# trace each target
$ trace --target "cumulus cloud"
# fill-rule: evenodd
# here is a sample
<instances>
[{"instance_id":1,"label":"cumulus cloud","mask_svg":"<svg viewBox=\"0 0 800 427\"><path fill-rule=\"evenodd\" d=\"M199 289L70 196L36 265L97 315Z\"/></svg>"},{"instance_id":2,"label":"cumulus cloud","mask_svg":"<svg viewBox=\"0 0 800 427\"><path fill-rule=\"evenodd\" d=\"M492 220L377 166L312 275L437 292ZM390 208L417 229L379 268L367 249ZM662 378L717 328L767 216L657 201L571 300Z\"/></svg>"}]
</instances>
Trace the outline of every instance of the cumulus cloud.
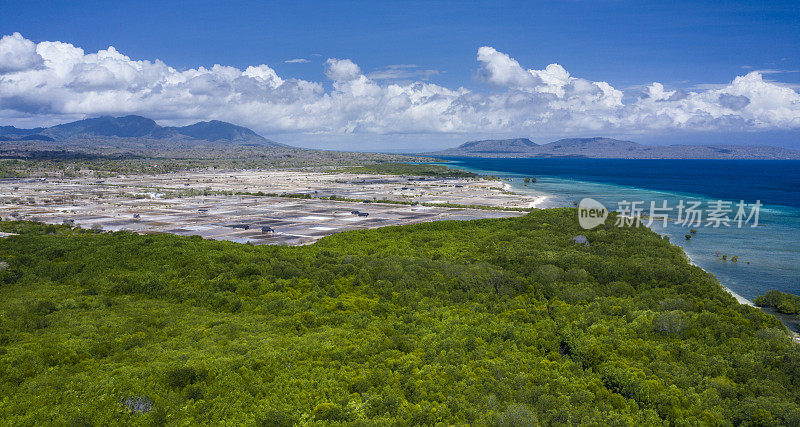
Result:
<instances>
[{"instance_id":1,"label":"cumulus cloud","mask_svg":"<svg viewBox=\"0 0 800 427\"><path fill-rule=\"evenodd\" d=\"M42 65L43 61L42 57L36 52L36 46L33 42L22 37L21 33L15 32L14 34L3 36L0 40L0 74L33 69Z\"/></svg>"},{"instance_id":2,"label":"cumulus cloud","mask_svg":"<svg viewBox=\"0 0 800 427\"><path fill-rule=\"evenodd\" d=\"M325 72L327 77L334 81L348 81L356 79L362 75L359 67L355 63L348 59L336 59L332 58L327 60L325 64L327 68Z\"/></svg>"},{"instance_id":3,"label":"cumulus cloud","mask_svg":"<svg viewBox=\"0 0 800 427\"><path fill-rule=\"evenodd\" d=\"M736 130L757 129L795 129L800 127L800 94L790 88L764 80L763 76L757 72L751 72L743 76L738 76L729 84L712 86L705 90L680 94L679 91L665 91L660 83L654 83L646 89L651 95L639 99L627 108L621 126L650 129L686 128L691 129L721 129L731 128Z\"/></svg>"},{"instance_id":4,"label":"cumulus cloud","mask_svg":"<svg viewBox=\"0 0 800 427\"><path fill-rule=\"evenodd\" d=\"M506 54L498 51L491 47L486 46L478 48L477 58L482 64L483 77L489 82L498 86L522 87L526 87L537 83L533 76L529 71L524 69L517 61Z\"/></svg>"},{"instance_id":5,"label":"cumulus cloud","mask_svg":"<svg viewBox=\"0 0 800 427\"><path fill-rule=\"evenodd\" d=\"M553 63L540 68L525 68L511 56L486 45L477 50L479 73L492 90L475 92L462 87L450 88L428 82L416 66L390 66L367 75L350 59L328 59L323 66L328 83L280 76L265 63L242 69L221 65L178 70L161 61L134 60L112 47L90 54L71 44L56 41L35 43L16 33L0 38L0 123L46 124L102 114L138 114L173 123L213 119L234 122L267 134L299 132L312 134L475 133L518 135L569 133L578 134L604 130L629 132L681 129L800 129L800 94L786 85L766 80L755 70L724 84L692 89L667 88L658 81L627 95L609 83L571 75L563 66ZM401 74L405 80L394 79Z\"/></svg>"}]
</instances>

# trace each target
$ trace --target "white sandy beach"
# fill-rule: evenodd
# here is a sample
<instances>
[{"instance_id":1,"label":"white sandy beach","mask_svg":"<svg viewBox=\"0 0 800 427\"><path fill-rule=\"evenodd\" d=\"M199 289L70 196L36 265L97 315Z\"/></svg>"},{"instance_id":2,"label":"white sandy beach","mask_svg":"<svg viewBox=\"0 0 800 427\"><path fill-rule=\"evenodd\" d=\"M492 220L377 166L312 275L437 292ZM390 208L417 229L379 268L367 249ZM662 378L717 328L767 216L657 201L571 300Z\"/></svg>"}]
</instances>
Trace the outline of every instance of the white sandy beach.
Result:
<instances>
[{"instance_id":1,"label":"white sandy beach","mask_svg":"<svg viewBox=\"0 0 800 427\"><path fill-rule=\"evenodd\" d=\"M549 198L548 196L537 196L534 201L530 202L528 206L530 208L541 208L541 205L546 202Z\"/></svg>"},{"instance_id":2,"label":"white sandy beach","mask_svg":"<svg viewBox=\"0 0 800 427\"><path fill-rule=\"evenodd\" d=\"M755 307L755 305L750 301L723 285L722 284L723 289L724 289L729 293L741 304L743 304Z\"/></svg>"}]
</instances>

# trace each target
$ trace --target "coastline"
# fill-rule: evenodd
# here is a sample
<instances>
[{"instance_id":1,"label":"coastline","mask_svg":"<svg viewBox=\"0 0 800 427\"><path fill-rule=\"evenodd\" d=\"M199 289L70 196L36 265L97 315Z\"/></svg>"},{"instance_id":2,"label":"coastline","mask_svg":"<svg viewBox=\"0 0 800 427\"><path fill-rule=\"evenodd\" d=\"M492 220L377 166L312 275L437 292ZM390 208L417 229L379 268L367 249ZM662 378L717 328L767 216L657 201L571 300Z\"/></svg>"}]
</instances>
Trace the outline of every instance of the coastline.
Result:
<instances>
[{"instance_id":1,"label":"coastline","mask_svg":"<svg viewBox=\"0 0 800 427\"><path fill-rule=\"evenodd\" d=\"M735 298L738 303L754 307L756 307L754 303L725 285L717 278L720 285L725 291ZM534 202L531 202L529 207L538 209L550 207L541 205L549 200L553 200L556 196L552 194L547 194L543 195L537 196ZM528 192L532 191L531 189L519 187L505 182L503 185L507 191L517 191ZM695 262L687 252L682 248L690 264L698 267L711 274L715 274L714 273L704 268ZM482 172L489 172L498 173L503 171L479 171ZM652 228L650 229L660 234L658 230ZM542 194L542 193L538 191L536 192Z\"/></svg>"},{"instance_id":2,"label":"coastline","mask_svg":"<svg viewBox=\"0 0 800 427\"><path fill-rule=\"evenodd\" d=\"M537 191L538 195L534 196L534 200L528 203L527 207L535 209L543 209L548 207L540 206L554 197L552 194L545 193ZM503 190L507 192L514 192L517 190L509 182L503 182ZM523 191L531 191L527 189Z\"/></svg>"},{"instance_id":3,"label":"coastline","mask_svg":"<svg viewBox=\"0 0 800 427\"><path fill-rule=\"evenodd\" d=\"M752 307L756 307L754 303L729 288L723 284L718 281L721 287L732 296L741 304L747 305ZM696 266L711 274L713 274L704 269L693 261L689 255L684 250L684 254L686 254L688 260L691 265Z\"/></svg>"},{"instance_id":4,"label":"coastline","mask_svg":"<svg viewBox=\"0 0 800 427\"><path fill-rule=\"evenodd\" d=\"M539 209L543 209L545 207L540 207L539 205L544 203L551 197L547 196L537 196L533 202L530 202L528 207L533 208Z\"/></svg>"}]
</instances>

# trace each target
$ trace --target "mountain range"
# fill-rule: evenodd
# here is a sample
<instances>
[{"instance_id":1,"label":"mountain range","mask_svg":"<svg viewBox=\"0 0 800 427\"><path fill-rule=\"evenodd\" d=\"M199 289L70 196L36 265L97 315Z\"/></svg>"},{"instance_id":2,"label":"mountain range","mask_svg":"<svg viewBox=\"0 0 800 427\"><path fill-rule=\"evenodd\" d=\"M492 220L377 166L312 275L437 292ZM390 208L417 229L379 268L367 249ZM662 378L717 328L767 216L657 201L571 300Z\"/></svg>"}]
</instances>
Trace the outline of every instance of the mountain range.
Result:
<instances>
[{"instance_id":1,"label":"mountain range","mask_svg":"<svg viewBox=\"0 0 800 427\"><path fill-rule=\"evenodd\" d=\"M199 122L181 127L161 126L151 119L135 115L117 117L106 116L75 121L54 126L23 129L12 126L0 126L0 143L9 141L25 143L39 147L57 144L89 149L109 147L136 148L172 148L250 146L292 148L265 138L248 128L217 120ZM538 144L526 138L481 140L467 142L455 148L424 154L429 156L480 157L574 157L597 158L664 159L800 159L800 151L771 146L741 145L671 145L651 146L629 141L601 137L561 139L550 143Z\"/></svg>"},{"instance_id":2,"label":"mountain range","mask_svg":"<svg viewBox=\"0 0 800 427\"><path fill-rule=\"evenodd\" d=\"M649 146L630 141L599 137L592 138L576 138L562 139L544 144L537 144L526 138L471 141L454 148L425 154L432 156L477 157L516 157L520 158L549 157L619 158L638 159L800 159L800 151L771 146L741 145L681 145Z\"/></svg>"},{"instance_id":3,"label":"mountain range","mask_svg":"<svg viewBox=\"0 0 800 427\"><path fill-rule=\"evenodd\" d=\"M0 126L0 141L87 142L101 140L107 142L120 142L118 141L173 143L183 145L231 144L269 146L284 146L261 136L248 128L216 120L201 122L181 127L160 126L154 120L135 115L118 117L106 116L81 120L44 128L22 129L11 126Z\"/></svg>"}]
</instances>

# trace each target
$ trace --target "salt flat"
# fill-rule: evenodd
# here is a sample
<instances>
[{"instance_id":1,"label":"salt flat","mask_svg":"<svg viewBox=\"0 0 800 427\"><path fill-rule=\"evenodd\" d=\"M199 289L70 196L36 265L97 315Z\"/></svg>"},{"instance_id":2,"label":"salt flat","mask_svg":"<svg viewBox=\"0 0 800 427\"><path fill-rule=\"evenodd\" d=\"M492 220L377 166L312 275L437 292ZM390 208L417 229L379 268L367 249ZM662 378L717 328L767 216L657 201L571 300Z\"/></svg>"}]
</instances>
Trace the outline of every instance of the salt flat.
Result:
<instances>
[{"instance_id":1,"label":"salt flat","mask_svg":"<svg viewBox=\"0 0 800 427\"><path fill-rule=\"evenodd\" d=\"M127 230L139 233L170 233L182 235L198 235L205 238L259 244L277 244L296 245L312 243L320 238L340 231L441 220L461 220L518 216L525 213L501 208L523 208L537 204L537 197L508 193L500 181L478 178L430 178L355 174L320 171L194 171L160 175L120 176L105 178L47 179L17 179L0 181L0 217L5 220L24 219L60 224L65 222L86 228L97 227L110 231ZM426 204L477 205L499 208L495 210L422 205ZM414 204L379 203L379 199ZM331 200L332 195L336 199L352 199L357 201ZM355 211L368 215L359 216Z\"/></svg>"}]
</instances>

